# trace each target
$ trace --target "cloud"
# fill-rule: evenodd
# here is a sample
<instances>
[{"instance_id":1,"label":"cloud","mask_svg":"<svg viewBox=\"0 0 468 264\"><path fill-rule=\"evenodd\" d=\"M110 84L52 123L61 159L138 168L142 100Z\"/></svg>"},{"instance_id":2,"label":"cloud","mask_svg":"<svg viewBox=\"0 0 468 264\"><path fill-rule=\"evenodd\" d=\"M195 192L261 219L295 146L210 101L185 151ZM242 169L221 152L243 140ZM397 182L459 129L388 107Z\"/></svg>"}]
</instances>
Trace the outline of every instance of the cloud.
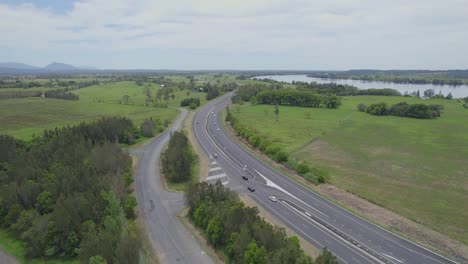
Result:
<instances>
[{"instance_id":1,"label":"cloud","mask_svg":"<svg viewBox=\"0 0 468 264\"><path fill-rule=\"evenodd\" d=\"M65 54L72 51L78 54L85 52L96 54L100 52L126 52L133 53L139 50L182 50L196 54L196 50L245 55L261 58L266 54L273 56L287 54L293 59L286 64L297 64L297 68L330 67L334 68L385 67L404 68L421 67L432 68L438 66L467 68L468 54L459 54L459 50L468 45L468 36L465 32L468 27L468 2L459 0L439 1L435 0L395 1L373 0L331 0L327 1L299 0L176 0L145 0L135 1L113 0L88 0L75 2L72 8L59 14L48 9L28 4L12 5L0 4L0 33L2 37L0 44L0 57L13 50L41 50L48 54ZM254 62L246 60L246 68ZM274 67L282 68L279 63ZM442 64L439 58L445 58ZM267 62L263 67L268 68Z\"/></svg>"}]
</instances>

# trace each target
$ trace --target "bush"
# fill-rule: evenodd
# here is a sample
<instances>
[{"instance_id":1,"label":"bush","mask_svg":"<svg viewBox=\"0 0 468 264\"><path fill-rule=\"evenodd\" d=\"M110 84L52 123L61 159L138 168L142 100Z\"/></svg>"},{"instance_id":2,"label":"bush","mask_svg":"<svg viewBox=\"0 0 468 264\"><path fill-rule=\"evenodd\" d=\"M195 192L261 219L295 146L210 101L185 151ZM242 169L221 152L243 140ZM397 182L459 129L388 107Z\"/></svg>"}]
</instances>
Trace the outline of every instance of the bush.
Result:
<instances>
[{"instance_id":1,"label":"bush","mask_svg":"<svg viewBox=\"0 0 468 264\"><path fill-rule=\"evenodd\" d=\"M272 145L269 145L266 149L266 154L269 155L274 155L278 153L280 150L281 152L281 148L280 146L271 144Z\"/></svg>"},{"instance_id":2,"label":"bush","mask_svg":"<svg viewBox=\"0 0 468 264\"><path fill-rule=\"evenodd\" d=\"M304 175L309 172L310 172L310 168L307 164L303 163L301 163L297 165L296 172L300 175Z\"/></svg>"},{"instance_id":3,"label":"bush","mask_svg":"<svg viewBox=\"0 0 468 264\"><path fill-rule=\"evenodd\" d=\"M286 162L288 159L288 153L284 151L280 151L276 153L274 157L274 160L281 163Z\"/></svg>"},{"instance_id":4,"label":"bush","mask_svg":"<svg viewBox=\"0 0 468 264\"><path fill-rule=\"evenodd\" d=\"M365 104L361 103L357 106L358 111L363 112L365 112L367 107Z\"/></svg>"},{"instance_id":5,"label":"bush","mask_svg":"<svg viewBox=\"0 0 468 264\"><path fill-rule=\"evenodd\" d=\"M292 158L290 158L285 164L289 169L296 170L296 169L298 165L298 163L296 159Z\"/></svg>"}]
</instances>

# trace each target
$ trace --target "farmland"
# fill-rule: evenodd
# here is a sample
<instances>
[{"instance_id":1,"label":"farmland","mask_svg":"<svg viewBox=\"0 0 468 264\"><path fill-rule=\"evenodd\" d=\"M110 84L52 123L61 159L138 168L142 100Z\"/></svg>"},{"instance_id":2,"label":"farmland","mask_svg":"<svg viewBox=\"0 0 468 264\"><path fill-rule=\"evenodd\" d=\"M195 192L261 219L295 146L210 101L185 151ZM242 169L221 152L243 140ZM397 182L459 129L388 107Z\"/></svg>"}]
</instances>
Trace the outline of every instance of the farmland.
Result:
<instances>
[{"instance_id":1,"label":"farmland","mask_svg":"<svg viewBox=\"0 0 468 264\"><path fill-rule=\"evenodd\" d=\"M282 146L293 158L327 170L331 176L331 182L335 185L458 240L468 244L468 208L465 202L468 198L468 162L468 122L468 110L455 100L432 99L423 101L415 98L396 97L357 96L343 98L343 105L338 109L307 108L279 106L279 121L275 122L274 107L262 105L238 107L233 110L242 123L254 128L277 144ZM423 120L390 116L374 116L357 111L356 107L359 103L370 104L380 102L392 104L402 101L413 103L419 102L444 105L444 110L441 117L435 120Z\"/></svg>"}]
</instances>

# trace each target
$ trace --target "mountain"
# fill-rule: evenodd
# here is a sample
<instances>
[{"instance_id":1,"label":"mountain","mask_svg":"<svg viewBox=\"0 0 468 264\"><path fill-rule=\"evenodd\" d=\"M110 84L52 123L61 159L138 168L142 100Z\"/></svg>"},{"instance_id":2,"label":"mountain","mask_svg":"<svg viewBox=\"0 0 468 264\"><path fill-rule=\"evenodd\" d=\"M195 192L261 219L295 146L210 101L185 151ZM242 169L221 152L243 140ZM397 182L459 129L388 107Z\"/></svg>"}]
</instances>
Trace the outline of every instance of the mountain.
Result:
<instances>
[{"instance_id":1,"label":"mountain","mask_svg":"<svg viewBox=\"0 0 468 264\"><path fill-rule=\"evenodd\" d=\"M12 69L29 70L36 70L41 68L30 65L22 63L10 62L3 62L5 63L0 63L0 68L8 69Z\"/></svg>"},{"instance_id":2,"label":"mountain","mask_svg":"<svg viewBox=\"0 0 468 264\"><path fill-rule=\"evenodd\" d=\"M54 62L48 65L43 68L44 70L53 71L65 71L78 70L78 68L72 65L56 62Z\"/></svg>"},{"instance_id":3,"label":"mountain","mask_svg":"<svg viewBox=\"0 0 468 264\"><path fill-rule=\"evenodd\" d=\"M100 70L96 67L90 66L78 66L77 68L81 70Z\"/></svg>"}]
</instances>

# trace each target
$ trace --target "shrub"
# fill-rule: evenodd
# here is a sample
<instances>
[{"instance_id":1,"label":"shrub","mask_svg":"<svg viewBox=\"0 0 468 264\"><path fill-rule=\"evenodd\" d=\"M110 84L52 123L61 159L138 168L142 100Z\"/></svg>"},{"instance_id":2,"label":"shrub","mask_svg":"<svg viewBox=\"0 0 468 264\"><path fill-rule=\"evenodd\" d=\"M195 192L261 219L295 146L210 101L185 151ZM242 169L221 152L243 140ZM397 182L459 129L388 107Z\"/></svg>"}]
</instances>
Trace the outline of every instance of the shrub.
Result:
<instances>
[{"instance_id":1,"label":"shrub","mask_svg":"<svg viewBox=\"0 0 468 264\"><path fill-rule=\"evenodd\" d=\"M363 112L365 112L367 107L365 104L361 103L357 106L358 111Z\"/></svg>"},{"instance_id":2,"label":"shrub","mask_svg":"<svg viewBox=\"0 0 468 264\"><path fill-rule=\"evenodd\" d=\"M298 163L296 159L292 158L290 158L285 164L287 167L293 170L297 170L296 169L298 165Z\"/></svg>"},{"instance_id":3,"label":"shrub","mask_svg":"<svg viewBox=\"0 0 468 264\"><path fill-rule=\"evenodd\" d=\"M271 144L272 145L269 145L266 149L266 154L269 155L274 155L278 153L280 150L281 152L281 148L280 146Z\"/></svg>"},{"instance_id":4,"label":"shrub","mask_svg":"<svg viewBox=\"0 0 468 264\"><path fill-rule=\"evenodd\" d=\"M301 163L297 165L296 172L300 175L304 175L309 172L310 172L310 168L307 164L303 163Z\"/></svg>"},{"instance_id":5,"label":"shrub","mask_svg":"<svg viewBox=\"0 0 468 264\"><path fill-rule=\"evenodd\" d=\"M287 162L288 158L288 153L284 151L281 151L277 152L274 156L274 160L281 163L286 162Z\"/></svg>"}]
</instances>

